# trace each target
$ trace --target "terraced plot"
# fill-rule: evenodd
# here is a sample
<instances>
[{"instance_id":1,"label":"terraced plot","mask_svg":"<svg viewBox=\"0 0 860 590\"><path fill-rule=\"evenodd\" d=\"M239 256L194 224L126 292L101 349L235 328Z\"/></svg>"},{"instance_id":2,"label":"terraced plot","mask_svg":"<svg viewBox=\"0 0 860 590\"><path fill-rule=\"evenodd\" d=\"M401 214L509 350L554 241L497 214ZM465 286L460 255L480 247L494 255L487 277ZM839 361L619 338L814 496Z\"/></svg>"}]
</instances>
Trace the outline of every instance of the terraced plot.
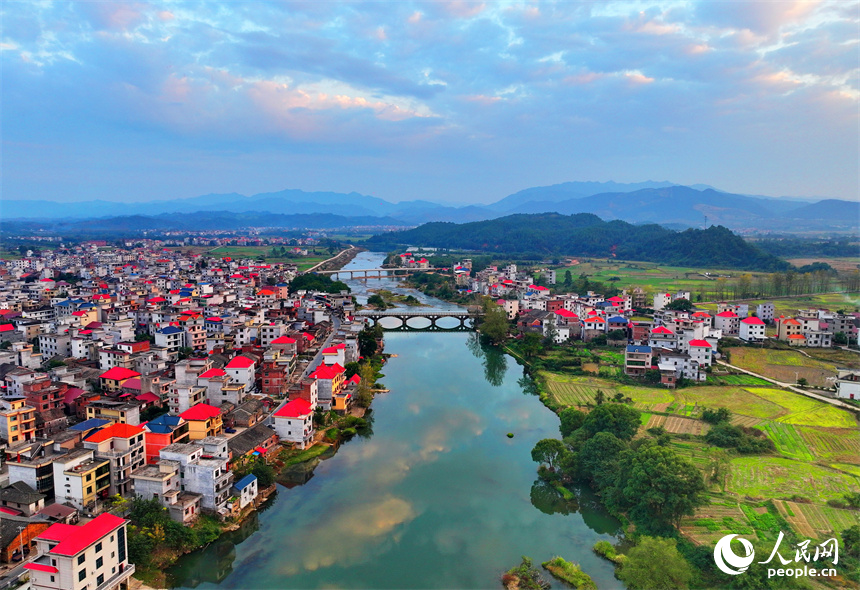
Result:
<instances>
[{"instance_id":1,"label":"terraced plot","mask_svg":"<svg viewBox=\"0 0 860 590\"><path fill-rule=\"evenodd\" d=\"M779 452L785 456L799 459L813 461L815 457L808 447L805 441L797 430L793 425L772 421L767 421L758 425L757 427L767 433L769 438L774 442Z\"/></svg>"},{"instance_id":2,"label":"terraced plot","mask_svg":"<svg viewBox=\"0 0 860 590\"><path fill-rule=\"evenodd\" d=\"M860 479L848 474L817 465L782 458L758 456L754 457L741 457L731 460L732 471L728 490L742 496L757 498L779 497L786 498L796 495L821 503L831 499L839 498L848 492L856 491L860 485Z\"/></svg>"},{"instance_id":3,"label":"terraced plot","mask_svg":"<svg viewBox=\"0 0 860 590\"><path fill-rule=\"evenodd\" d=\"M834 536L849 527L860 522L860 512L838 509L823 505L799 503L778 500L774 503L780 513L799 534L804 537L817 540L823 540Z\"/></svg>"},{"instance_id":4,"label":"terraced plot","mask_svg":"<svg viewBox=\"0 0 860 590\"><path fill-rule=\"evenodd\" d=\"M836 428L824 428L798 427L797 429L813 454L821 459L842 463L860 465L860 433L856 430Z\"/></svg>"},{"instance_id":5,"label":"terraced plot","mask_svg":"<svg viewBox=\"0 0 860 590\"><path fill-rule=\"evenodd\" d=\"M785 414L775 419L779 421L799 425L851 428L856 426L857 422L851 413L822 402L808 398L802 395L783 390L772 388L746 388L749 392L786 409Z\"/></svg>"},{"instance_id":6,"label":"terraced plot","mask_svg":"<svg viewBox=\"0 0 860 590\"><path fill-rule=\"evenodd\" d=\"M814 358L810 358L797 351L785 350L742 348L738 347L729 349L732 364L785 383L793 383L799 378L805 378L811 385L823 387L829 385L826 378L836 376L835 366L829 363Z\"/></svg>"},{"instance_id":7,"label":"terraced plot","mask_svg":"<svg viewBox=\"0 0 860 590\"><path fill-rule=\"evenodd\" d=\"M547 386L550 393L557 402L562 405L573 406L583 406L590 403L594 403L596 394L598 389L602 390L608 399L615 395L616 390L576 383L567 383L547 380Z\"/></svg>"},{"instance_id":8,"label":"terraced plot","mask_svg":"<svg viewBox=\"0 0 860 590\"><path fill-rule=\"evenodd\" d=\"M749 536L754 534L754 530L751 526L746 516L737 504L709 504L696 510L695 516L686 517L681 521L680 532L696 544L712 545L722 537L732 533Z\"/></svg>"},{"instance_id":9,"label":"terraced plot","mask_svg":"<svg viewBox=\"0 0 860 590\"><path fill-rule=\"evenodd\" d=\"M684 434L701 435L707 432L709 425L703 421L677 416L670 416L651 414L645 428L651 428L661 426L669 433L674 434Z\"/></svg>"}]
</instances>

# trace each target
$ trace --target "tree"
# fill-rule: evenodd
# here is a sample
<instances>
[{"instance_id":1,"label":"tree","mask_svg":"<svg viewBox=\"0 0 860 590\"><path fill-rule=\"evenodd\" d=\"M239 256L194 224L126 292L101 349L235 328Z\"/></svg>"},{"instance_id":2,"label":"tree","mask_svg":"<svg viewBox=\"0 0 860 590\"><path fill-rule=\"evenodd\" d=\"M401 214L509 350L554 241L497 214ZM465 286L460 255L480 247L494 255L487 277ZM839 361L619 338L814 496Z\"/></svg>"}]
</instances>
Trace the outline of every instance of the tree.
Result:
<instances>
[{"instance_id":1,"label":"tree","mask_svg":"<svg viewBox=\"0 0 860 590\"><path fill-rule=\"evenodd\" d=\"M578 452L578 463L579 475L591 481L599 491L614 485L617 475L620 453L627 448L627 444L609 432L600 432L585 442Z\"/></svg>"},{"instance_id":2,"label":"tree","mask_svg":"<svg viewBox=\"0 0 860 590\"><path fill-rule=\"evenodd\" d=\"M614 341L623 340L627 340L627 334L625 330L617 329L609 332L607 336L609 340L616 340Z\"/></svg>"},{"instance_id":3,"label":"tree","mask_svg":"<svg viewBox=\"0 0 860 590\"><path fill-rule=\"evenodd\" d=\"M484 315L479 327L479 331L493 343L497 345L502 343L507 338L509 325L506 313L503 308L489 298L485 298L483 305Z\"/></svg>"},{"instance_id":4,"label":"tree","mask_svg":"<svg viewBox=\"0 0 860 590\"><path fill-rule=\"evenodd\" d=\"M388 306L383 298L378 294L372 294L368 299L367 303L380 309L385 310Z\"/></svg>"},{"instance_id":5,"label":"tree","mask_svg":"<svg viewBox=\"0 0 860 590\"><path fill-rule=\"evenodd\" d=\"M543 439L537 442L531 453L533 461L543 464L547 464L553 471L558 463L558 462L567 451L561 441L557 439Z\"/></svg>"},{"instance_id":6,"label":"tree","mask_svg":"<svg viewBox=\"0 0 860 590\"><path fill-rule=\"evenodd\" d=\"M582 428L590 437L600 432L609 432L623 440L630 440L637 432L640 425L640 412L628 406L615 403L605 403L598 406L588 414L583 423Z\"/></svg>"},{"instance_id":7,"label":"tree","mask_svg":"<svg viewBox=\"0 0 860 590\"><path fill-rule=\"evenodd\" d=\"M638 544L629 551L618 572L618 577L633 590L676 590L688 588L692 577L692 570L690 566L677 550L675 539L658 538L643 536Z\"/></svg>"},{"instance_id":8,"label":"tree","mask_svg":"<svg viewBox=\"0 0 860 590\"><path fill-rule=\"evenodd\" d=\"M569 269L565 271L563 284L566 289L568 289L572 286L573 282L571 271Z\"/></svg>"},{"instance_id":9,"label":"tree","mask_svg":"<svg viewBox=\"0 0 860 590\"><path fill-rule=\"evenodd\" d=\"M540 336L536 333L530 332L524 335L520 342L519 347L526 359L531 359L538 355L543 349Z\"/></svg>"},{"instance_id":10,"label":"tree","mask_svg":"<svg viewBox=\"0 0 860 590\"><path fill-rule=\"evenodd\" d=\"M843 332L837 332L833 337L833 344L836 345L843 346L847 345L849 341L847 335Z\"/></svg>"},{"instance_id":11,"label":"tree","mask_svg":"<svg viewBox=\"0 0 860 590\"><path fill-rule=\"evenodd\" d=\"M630 516L648 530L670 530L672 525L677 526L684 515L692 515L696 507L704 502L702 495L706 488L700 471L691 463L668 448L648 443L622 453L616 487L620 496L619 501L629 507Z\"/></svg>"},{"instance_id":12,"label":"tree","mask_svg":"<svg viewBox=\"0 0 860 590\"><path fill-rule=\"evenodd\" d=\"M366 358L373 356L377 350L377 336L373 328L366 327L359 332L357 340L358 340L359 350L360 354Z\"/></svg>"},{"instance_id":13,"label":"tree","mask_svg":"<svg viewBox=\"0 0 860 590\"><path fill-rule=\"evenodd\" d=\"M605 394L602 390L598 389L594 397L596 405L600 406L601 405L605 402Z\"/></svg>"},{"instance_id":14,"label":"tree","mask_svg":"<svg viewBox=\"0 0 860 590\"><path fill-rule=\"evenodd\" d=\"M369 407L373 399L372 385L375 378L375 372L370 362L366 362L361 365L360 373L360 381L356 390L356 404L365 408Z\"/></svg>"},{"instance_id":15,"label":"tree","mask_svg":"<svg viewBox=\"0 0 860 590\"><path fill-rule=\"evenodd\" d=\"M361 367L358 362L353 361L348 363L344 366L345 372L345 379L348 380L353 376L359 373Z\"/></svg>"},{"instance_id":16,"label":"tree","mask_svg":"<svg viewBox=\"0 0 860 590\"><path fill-rule=\"evenodd\" d=\"M860 525L854 525L842 531L841 536L846 553L854 557L860 558Z\"/></svg>"},{"instance_id":17,"label":"tree","mask_svg":"<svg viewBox=\"0 0 860 590\"><path fill-rule=\"evenodd\" d=\"M684 298L680 298L675 300L674 300L665 306L664 309L671 310L686 311L690 311L693 307L692 303L688 299Z\"/></svg>"},{"instance_id":18,"label":"tree","mask_svg":"<svg viewBox=\"0 0 860 590\"><path fill-rule=\"evenodd\" d=\"M801 387L804 387L808 386L808 380L805 378L800 377L797 381L797 385Z\"/></svg>"},{"instance_id":19,"label":"tree","mask_svg":"<svg viewBox=\"0 0 860 590\"><path fill-rule=\"evenodd\" d=\"M563 408L559 414L560 420L560 430L562 437L570 436L574 431L581 427L587 414L573 407Z\"/></svg>"},{"instance_id":20,"label":"tree","mask_svg":"<svg viewBox=\"0 0 860 590\"><path fill-rule=\"evenodd\" d=\"M716 409L706 408L703 411L701 417L702 420L711 424L717 424L730 421L731 413L727 408L721 407Z\"/></svg>"}]
</instances>

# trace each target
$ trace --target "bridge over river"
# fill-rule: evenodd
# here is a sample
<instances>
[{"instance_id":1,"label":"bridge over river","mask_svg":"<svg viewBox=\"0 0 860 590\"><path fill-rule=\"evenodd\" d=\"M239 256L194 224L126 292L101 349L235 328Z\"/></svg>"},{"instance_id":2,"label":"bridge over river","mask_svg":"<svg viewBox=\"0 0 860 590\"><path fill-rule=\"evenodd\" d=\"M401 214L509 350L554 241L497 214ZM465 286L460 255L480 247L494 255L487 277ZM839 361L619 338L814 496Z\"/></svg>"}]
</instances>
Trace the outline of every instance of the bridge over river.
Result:
<instances>
[{"instance_id":1,"label":"bridge over river","mask_svg":"<svg viewBox=\"0 0 860 590\"><path fill-rule=\"evenodd\" d=\"M466 321L473 320L483 314L477 309L459 310L405 310L399 309L386 311L363 310L356 312L354 316L367 318L372 321L374 325L379 324L380 320L388 318L395 318L401 322L398 326L390 327L383 326L383 330L428 331L462 331L473 330L474 326ZM444 318L454 318L459 320L459 324L449 328L438 325L437 321ZM430 322L429 326L417 327L408 323L411 318L427 318Z\"/></svg>"},{"instance_id":2,"label":"bridge over river","mask_svg":"<svg viewBox=\"0 0 860 590\"><path fill-rule=\"evenodd\" d=\"M428 272L446 270L446 269L434 267L428 268L415 268L394 267L390 268L349 269L330 270L328 271L315 271L315 274L332 276L343 279L347 273L350 279L382 279L398 277L404 277L412 273L419 272Z\"/></svg>"}]
</instances>

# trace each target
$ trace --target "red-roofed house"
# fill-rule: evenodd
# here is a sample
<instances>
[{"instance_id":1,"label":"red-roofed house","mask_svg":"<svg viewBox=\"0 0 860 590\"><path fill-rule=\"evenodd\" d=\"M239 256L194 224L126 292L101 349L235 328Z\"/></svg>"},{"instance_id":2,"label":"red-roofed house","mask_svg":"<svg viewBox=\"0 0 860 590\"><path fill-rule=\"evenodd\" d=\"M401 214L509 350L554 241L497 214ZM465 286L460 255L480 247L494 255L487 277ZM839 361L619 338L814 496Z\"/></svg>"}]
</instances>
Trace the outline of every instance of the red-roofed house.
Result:
<instances>
[{"instance_id":1,"label":"red-roofed house","mask_svg":"<svg viewBox=\"0 0 860 590\"><path fill-rule=\"evenodd\" d=\"M712 366L713 360L713 354L714 348L707 340L695 339L688 342L689 350L688 355L692 361L696 361L701 368ZM704 371L700 371L700 380L705 380Z\"/></svg>"},{"instance_id":2,"label":"red-roofed house","mask_svg":"<svg viewBox=\"0 0 860 590\"><path fill-rule=\"evenodd\" d=\"M314 372L309 375L309 379L316 379L318 383L318 402L319 406L326 410L330 410L334 395L338 394L343 388L345 381L345 368L338 364L330 365L320 364Z\"/></svg>"},{"instance_id":3,"label":"red-roofed house","mask_svg":"<svg viewBox=\"0 0 860 590\"><path fill-rule=\"evenodd\" d=\"M128 561L126 520L109 513L104 513L85 524L77 526L58 523L50 526L35 539L39 556L24 566L30 573L30 585L33 590L83 590L87 589L110 590L127 588L129 579L135 571L135 565Z\"/></svg>"},{"instance_id":4,"label":"red-roofed house","mask_svg":"<svg viewBox=\"0 0 860 590\"><path fill-rule=\"evenodd\" d=\"M145 464L144 428L127 424L117 423L95 432L83 441L83 447L92 450L96 458L110 461L111 482L108 494L112 495L119 494L124 495L131 492L131 472ZM55 485L61 485L60 481Z\"/></svg>"},{"instance_id":5,"label":"red-roofed house","mask_svg":"<svg viewBox=\"0 0 860 590\"><path fill-rule=\"evenodd\" d=\"M291 356L295 356L298 352L297 341L295 338L284 335L273 340L270 344L271 349L280 351L286 355Z\"/></svg>"},{"instance_id":6,"label":"red-roofed house","mask_svg":"<svg viewBox=\"0 0 860 590\"><path fill-rule=\"evenodd\" d=\"M189 436L190 440L201 440L209 436L217 436L223 433L223 419L220 408L215 407L204 403L200 403L190 408L178 416L189 424Z\"/></svg>"},{"instance_id":7,"label":"red-roofed house","mask_svg":"<svg viewBox=\"0 0 860 590\"><path fill-rule=\"evenodd\" d=\"M294 442L299 448L304 449L312 440L314 435L313 418L314 409L309 401L302 399L294 399L283 406L274 413L274 419L275 431L282 441Z\"/></svg>"},{"instance_id":8,"label":"red-roofed house","mask_svg":"<svg viewBox=\"0 0 860 590\"><path fill-rule=\"evenodd\" d=\"M671 330L664 326L658 326L650 331L648 341L648 345L654 348L658 348L675 349L678 345L678 335Z\"/></svg>"},{"instance_id":9,"label":"red-roofed house","mask_svg":"<svg viewBox=\"0 0 860 590\"><path fill-rule=\"evenodd\" d=\"M100 380L103 391L116 392L121 390L123 384L129 379L140 377L141 373L122 367L114 367L100 375Z\"/></svg>"},{"instance_id":10,"label":"red-roofed house","mask_svg":"<svg viewBox=\"0 0 860 590\"><path fill-rule=\"evenodd\" d=\"M765 332L766 326L763 320L754 316L750 316L740 321L739 330L739 338L748 342L757 342L765 339Z\"/></svg>"},{"instance_id":11,"label":"red-roofed house","mask_svg":"<svg viewBox=\"0 0 860 590\"><path fill-rule=\"evenodd\" d=\"M802 335L802 323L794 318L788 318L781 316L775 320L777 331L777 339L791 342L791 336L796 335ZM794 339L795 343L800 339Z\"/></svg>"},{"instance_id":12,"label":"red-roofed house","mask_svg":"<svg viewBox=\"0 0 860 590\"><path fill-rule=\"evenodd\" d=\"M342 366L346 364L345 359L345 352L346 346L343 342L323 349L322 352L323 363L330 365L338 364Z\"/></svg>"},{"instance_id":13,"label":"red-roofed house","mask_svg":"<svg viewBox=\"0 0 860 590\"><path fill-rule=\"evenodd\" d=\"M726 310L716 315L715 320L715 328L722 331L723 336L739 334L740 318L734 311Z\"/></svg>"},{"instance_id":14,"label":"red-roofed house","mask_svg":"<svg viewBox=\"0 0 860 590\"><path fill-rule=\"evenodd\" d=\"M225 367L226 373L234 380L248 387L253 386L256 375L256 362L254 359L244 355L236 355Z\"/></svg>"}]
</instances>

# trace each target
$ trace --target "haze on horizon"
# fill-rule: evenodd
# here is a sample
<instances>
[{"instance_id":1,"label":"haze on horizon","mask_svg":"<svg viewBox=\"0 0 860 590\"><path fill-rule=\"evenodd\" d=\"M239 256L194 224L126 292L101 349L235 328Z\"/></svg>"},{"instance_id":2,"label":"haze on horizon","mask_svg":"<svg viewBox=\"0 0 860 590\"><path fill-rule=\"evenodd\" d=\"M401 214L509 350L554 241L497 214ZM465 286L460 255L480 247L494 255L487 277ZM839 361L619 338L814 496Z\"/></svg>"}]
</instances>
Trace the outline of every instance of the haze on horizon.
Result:
<instances>
[{"instance_id":1,"label":"haze on horizon","mask_svg":"<svg viewBox=\"0 0 860 590\"><path fill-rule=\"evenodd\" d=\"M858 125L860 1L785 1L773 2L376 2L360 3L6 2L0 9L0 116L2 147L0 190L4 199L88 200L93 199L140 201L235 192L247 195L293 188L311 191L361 192L391 201L422 199L466 204L491 202L524 188L578 180L637 182L652 179L687 184L705 183L735 193L860 200L860 129Z\"/></svg>"}]
</instances>

